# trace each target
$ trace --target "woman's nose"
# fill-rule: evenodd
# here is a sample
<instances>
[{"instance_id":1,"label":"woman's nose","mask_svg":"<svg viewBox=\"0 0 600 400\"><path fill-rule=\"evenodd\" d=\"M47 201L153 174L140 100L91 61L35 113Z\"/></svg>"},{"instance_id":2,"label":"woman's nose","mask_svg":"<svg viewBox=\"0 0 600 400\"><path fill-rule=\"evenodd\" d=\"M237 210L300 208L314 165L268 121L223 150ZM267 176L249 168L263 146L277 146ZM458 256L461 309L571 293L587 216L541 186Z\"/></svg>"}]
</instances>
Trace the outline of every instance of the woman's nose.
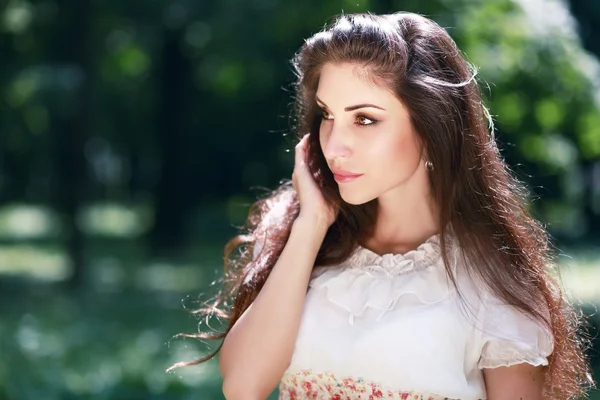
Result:
<instances>
[{"instance_id":1,"label":"woman's nose","mask_svg":"<svg viewBox=\"0 0 600 400\"><path fill-rule=\"evenodd\" d=\"M337 158L348 158L352 153L349 142L348 141L348 137L343 131L340 127L336 127L335 123L325 141L323 151L324 156L329 160L333 160Z\"/></svg>"}]
</instances>

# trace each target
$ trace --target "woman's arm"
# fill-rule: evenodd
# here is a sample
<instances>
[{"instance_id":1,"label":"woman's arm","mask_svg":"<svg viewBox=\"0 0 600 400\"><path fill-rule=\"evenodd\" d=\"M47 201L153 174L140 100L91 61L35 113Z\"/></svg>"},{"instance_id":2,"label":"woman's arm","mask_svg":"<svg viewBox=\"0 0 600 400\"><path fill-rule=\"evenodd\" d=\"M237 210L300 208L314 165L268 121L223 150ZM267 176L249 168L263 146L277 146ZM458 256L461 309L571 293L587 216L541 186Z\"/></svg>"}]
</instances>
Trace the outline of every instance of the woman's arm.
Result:
<instances>
[{"instance_id":1,"label":"woman's arm","mask_svg":"<svg viewBox=\"0 0 600 400\"><path fill-rule=\"evenodd\" d=\"M544 377L545 368L541 366L535 367L527 363L522 363L507 367L487 368L483 369L487 395L487 400L542 400L542 389L544 382Z\"/></svg>"},{"instance_id":2,"label":"woman's arm","mask_svg":"<svg viewBox=\"0 0 600 400\"><path fill-rule=\"evenodd\" d=\"M223 393L228 400L263 400L275 389L290 361L294 348L310 277L316 256L327 231L328 225L312 218L308 219L299 216L294 223L288 241L265 284L255 300L234 325L224 341L219 358L219 365L223 379Z\"/></svg>"}]
</instances>

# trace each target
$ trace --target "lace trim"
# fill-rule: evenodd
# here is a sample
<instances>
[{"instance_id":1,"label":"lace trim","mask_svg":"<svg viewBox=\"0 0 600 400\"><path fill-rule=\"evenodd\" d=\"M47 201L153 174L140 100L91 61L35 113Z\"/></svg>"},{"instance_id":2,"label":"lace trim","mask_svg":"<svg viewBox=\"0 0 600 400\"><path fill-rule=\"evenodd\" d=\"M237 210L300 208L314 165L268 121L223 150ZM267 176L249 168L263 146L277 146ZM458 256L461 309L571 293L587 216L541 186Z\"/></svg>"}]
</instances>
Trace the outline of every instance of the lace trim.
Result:
<instances>
[{"instance_id":1,"label":"lace trim","mask_svg":"<svg viewBox=\"0 0 600 400\"><path fill-rule=\"evenodd\" d=\"M490 350L491 354L486 355L482 355L478 363L478 368L494 368L504 366L511 366L516 364L527 363L534 366L548 365L548 359L545 357L551 354L552 350L547 343L542 343L530 350L526 350L514 347L516 343L508 341L502 341ZM527 345L524 343L518 343L521 345Z\"/></svg>"},{"instance_id":2,"label":"lace trim","mask_svg":"<svg viewBox=\"0 0 600 400\"><path fill-rule=\"evenodd\" d=\"M429 238L415 249L403 254L395 254L391 253L380 255L370 250L359 245L353 254L342 265L350 269L358 268L370 271L384 272L390 275L399 275L415 271L421 270L436 264L441 256L440 248L439 235L437 234Z\"/></svg>"},{"instance_id":3,"label":"lace trim","mask_svg":"<svg viewBox=\"0 0 600 400\"><path fill-rule=\"evenodd\" d=\"M548 359L538 354L533 353L528 355L518 354L518 357L504 358L483 358L479 361L478 365L479 369L488 368L507 367L519 364L526 363L531 365L535 367L540 366L548 366Z\"/></svg>"}]
</instances>

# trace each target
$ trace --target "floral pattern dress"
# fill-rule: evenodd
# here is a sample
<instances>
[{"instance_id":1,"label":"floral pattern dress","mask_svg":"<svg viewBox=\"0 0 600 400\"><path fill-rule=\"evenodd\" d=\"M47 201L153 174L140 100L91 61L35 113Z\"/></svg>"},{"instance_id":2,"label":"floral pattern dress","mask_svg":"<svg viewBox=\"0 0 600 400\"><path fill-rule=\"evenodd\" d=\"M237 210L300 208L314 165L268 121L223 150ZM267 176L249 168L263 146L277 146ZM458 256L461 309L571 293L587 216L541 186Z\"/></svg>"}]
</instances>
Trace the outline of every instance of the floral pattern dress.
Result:
<instances>
[{"instance_id":1,"label":"floral pattern dress","mask_svg":"<svg viewBox=\"0 0 600 400\"><path fill-rule=\"evenodd\" d=\"M435 234L414 250L403 254L378 254L359 246L347 260L339 265L315 268L309 286L300 327L291 361L279 384L279 400L310 399L391 399L431 400L454 399L469 400L486 398L482 369L517 364L548 365L547 358L553 350L552 335L544 326L503 303L468 279L463 269L464 261L457 246L450 240L449 251L452 271L464 300L459 300L456 290L449 280L441 257L439 236Z\"/></svg>"}]
</instances>

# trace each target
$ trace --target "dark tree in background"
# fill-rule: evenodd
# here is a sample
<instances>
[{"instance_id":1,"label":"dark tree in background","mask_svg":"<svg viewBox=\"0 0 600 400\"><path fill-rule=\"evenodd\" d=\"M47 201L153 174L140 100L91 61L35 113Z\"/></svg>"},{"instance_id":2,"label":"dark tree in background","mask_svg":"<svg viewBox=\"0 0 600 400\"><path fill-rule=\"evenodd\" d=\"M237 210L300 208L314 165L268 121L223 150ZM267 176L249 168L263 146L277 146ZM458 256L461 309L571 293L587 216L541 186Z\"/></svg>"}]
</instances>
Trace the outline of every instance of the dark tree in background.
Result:
<instances>
[{"instance_id":1,"label":"dark tree in background","mask_svg":"<svg viewBox=\"0 0 600 400\"><path fill-rule=\"evenodd\" d=\"M156 188L156 200L155 221L152 239L152 246L154 250L176 248L183 240L185 216L190 212L190 195L192 184L187 151L181 151L189 140L186 136L191 134L187 127L191 111L189 104L191 81L189 60L181 53L182 34L181 29L175 29L165 28L162 37L162 48L158 79L159 88L155 118L157 119L156 132L162 165L160 179Z\"/></svg>"},{"instance_id":2,"label":"dark tree in background","mask_svg":"<svg viewBox=\"0 0 600 400\"><path fill-rule=\"evenodd\" d=\"M79 212L85 198L87 183L87 166L84 154L84 146L90 135L93 113L92 85L93 73L93 42L92 38L93 20L92 0L70 0L68 5L60 8L61 17L56 27L59 42L69 44L54 50L55 63L67 65L72 71L74 81L74 88L68 100L68 107L63 107L52 114L52 128L56 138L54 151L56 174L56 181L54 193L54 207L62 218L65 243L72 265L71 285L78 288L84 280L84 260L85 241L77 220ZM70 21L70 23L61 23L61 21Z\"/></svg>"},{"instance_id":3,"label":"dark tree in background","mask_svg":"<svg viewBox=\"0 0 600 400\"><path fill-rule=\"evenodd\" d=\"M600 1L580 0L571 0L569 2L573 15L577 18L579 31L582 41L583 46L600 58ZM589 199L584 206L584 213L588 218L588 225L597 229L600 225L600 162L591 160L584 160L582 167L586 173L585 198Z\"/></svg>"}]
</instances>

